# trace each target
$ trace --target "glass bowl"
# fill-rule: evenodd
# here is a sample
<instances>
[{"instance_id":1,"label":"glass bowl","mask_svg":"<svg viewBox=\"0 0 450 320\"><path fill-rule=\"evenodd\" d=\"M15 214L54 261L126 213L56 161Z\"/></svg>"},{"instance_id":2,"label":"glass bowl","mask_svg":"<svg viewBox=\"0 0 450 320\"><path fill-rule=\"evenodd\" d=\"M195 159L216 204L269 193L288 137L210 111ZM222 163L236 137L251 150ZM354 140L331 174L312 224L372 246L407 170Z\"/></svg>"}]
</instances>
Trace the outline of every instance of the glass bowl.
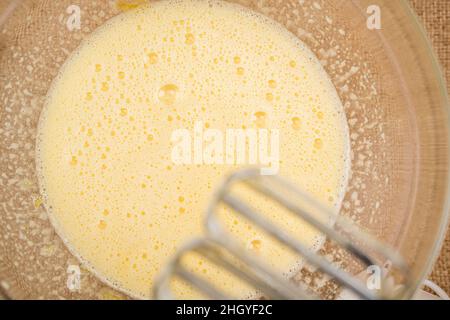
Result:
<instances>
[{"instance_id":1,"label":"glass bowl","mask_svg":"<svg viewBox=\"0 0 450 320\"><path fill-rule=\"evenodd\" d=\"M352 172L347 192L340 212L398 251L411 267L413 283L405 298L410 297L429 272L438 253L447 227L449 206L449 102L442 73L423 29L406 1L379 0L378 5L381 10L381 29L368 28L368 19L374 9L370 0L295 0L233 0L279 22L309 46L319 59L330 76L344 105L350 131L352 154ZM15 299L101 299L128 298L97 279L72 256L54 230L42 205L35 167L35 149L37 124L49 87L61 66L84 38L110 18L121 13L125 6L123 1L104 1L76 0L82 16L80 28L68 21L74 9L72 0L26 0L18 1L6 0L0 2L0 278L0 290L7 297ZM72 293L67 286L69 266L81 267L81 291ZM335 289L312 283L324 298L335 298ZM356 274L361 270L352 267L346 257L335 254L333 259ZM333 251L325 246L322 250L325 255ZM303 270L310 275L315 271Z\"/></svg>"}]
</instances>

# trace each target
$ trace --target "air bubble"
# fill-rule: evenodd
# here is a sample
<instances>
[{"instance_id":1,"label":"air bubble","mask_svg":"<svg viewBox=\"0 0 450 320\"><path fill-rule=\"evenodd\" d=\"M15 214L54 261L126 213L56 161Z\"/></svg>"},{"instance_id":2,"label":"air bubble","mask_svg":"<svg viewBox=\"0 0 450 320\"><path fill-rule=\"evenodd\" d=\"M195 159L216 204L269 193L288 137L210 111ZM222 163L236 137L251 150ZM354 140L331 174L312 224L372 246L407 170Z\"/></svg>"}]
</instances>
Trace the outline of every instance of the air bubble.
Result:
<instances>
[{"instance_id":1,"label":"air bubble","mask_svg":"<svg viewBox=\"0 0 450 320\"><path fill-rule=\"evenodd\" d=\"M299 130L301 127L301 122L299 117L293 117L292 120L292 128L295 130Z\"/></svg>"},{"instance_id":2,"label":"air bubble","mask_svg":"<svg viewBox=\"0 0 450 320\"><path fill-rule=\"evenodd\" d=\"M186 36L185 43L189 45L191 45L195 43L195 36L191 33L187 33Z\"/></svg>"},{"instance_id":3,"label":"air bubble","mask_svg":"<svg viewBox=\"0 0 450 320\"><path fill-rule=\"evenodd\" d=\"M269 87L273 89L275 89L277 86L277 84L275 80L269 80L268 83Z\"/></svg>"},{"instance_id":4,"label":"air bubble","mask_svg":"<svg viewBox=\"0 0 450 320\"><path fill-rule=\"evenodd\" d=\"M256 112L255 115L256 118L255 123L258 128L262 128L266 127L267 117L267 113L262 111L258 111L260 112Z\"/></svg>"},{"instance_id":5,"label":"air bubble","mask_svg":"<svg viewBox=\"0 0 450 320\"><path fill-rule=\"evenodd\" d=\"M166 105L173 105L176 100L177 94L179 90L179 88L174 84L167 84L160 88L158 96L159 100Z\"/></svg>"},{"instance_id":6,"label":"air bubble","mask_svg":"<svg viewBox=\"0 0 450 320\"><path fill-rule=\"evenodd\" d=\"M318 138L314 140L314 147L317 149L322 149L323 147L323 143L322 139Z\"/></svg>"},{"instance_id":7,"label":"air bubble","mask_svg":"<svg viewBox=\"0 0 450 320\"><path fill-rule=\"evenodd\" d=\"M157 63L158 61L158 57L157 53L153 52L148 54L148 64L153 65Z\"/></svg>"},{"instance_id":8,"label":"air bubble","mask_svg":"<svg viewBox=\"0 0 450 320\"><path fill-rule=\"evenodd\" d=\"M107 224L104 220L100 220L99 225L98 223L98 228L101 230L105 230L107 226Z\"/></svg>"}]
</instances>

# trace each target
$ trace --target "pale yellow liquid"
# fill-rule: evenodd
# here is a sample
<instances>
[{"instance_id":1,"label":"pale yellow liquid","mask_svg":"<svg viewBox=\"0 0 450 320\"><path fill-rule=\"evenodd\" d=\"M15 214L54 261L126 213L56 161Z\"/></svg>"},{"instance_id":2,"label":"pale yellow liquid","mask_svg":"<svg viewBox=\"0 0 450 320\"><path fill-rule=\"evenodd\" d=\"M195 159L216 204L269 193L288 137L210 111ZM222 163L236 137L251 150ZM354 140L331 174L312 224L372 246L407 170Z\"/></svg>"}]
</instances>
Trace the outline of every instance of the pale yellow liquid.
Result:
<instances>
[{"instance_id":1,"label":"pale yellow liquid","mask_svg":"<svg viewBox=\"0 0 450 320\"><path fill-rule=\"evenodd\" d=\"M158 273L180 246L192 237L202 235L204 213L211 195L223 177L238 167L221 165L174 165L171 159L171 133L183 127L192 130L195 121L203 121L207 127L223 130L230 128L275 128L280 130L280 172L331 207L339 207L346 182L348 166L348 134L342 105L330 80L317 59L301 42L277 24L242 7L220 2L194 1L163 1L137 8L112 19L89 37L65 64L48 95L48 101L40 122L38 144L38 169L46 207L58 232L75 254L102 279L135 297L150 298L150 290ZM264 233L229 213L224 222L248 250L260 256L270 265L286 273L295 269L297 259L272 243ZM318 232L266 202L254 203L255 208L267 211L280 225L291 228L309 247L316 249L322 238ZM252 290L240 282L233 282L228 274L212 268L200 258L191 268L238 297L252 296ZM174 289L181 298L197 297L190 287L175 283Z\"/></svg>"}]
</instances>

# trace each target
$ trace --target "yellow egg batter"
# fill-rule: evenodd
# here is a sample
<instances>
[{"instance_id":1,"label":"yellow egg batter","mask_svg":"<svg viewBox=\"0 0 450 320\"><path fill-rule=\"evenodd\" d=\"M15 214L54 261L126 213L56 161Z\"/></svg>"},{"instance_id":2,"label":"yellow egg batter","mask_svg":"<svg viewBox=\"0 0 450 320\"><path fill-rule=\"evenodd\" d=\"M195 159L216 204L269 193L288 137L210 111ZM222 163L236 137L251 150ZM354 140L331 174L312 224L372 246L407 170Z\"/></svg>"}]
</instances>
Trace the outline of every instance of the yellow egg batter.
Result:
<instances>
[{"instance_id":1,"label":"yellow egg batter","mask_svg":"<svg viewBox=\"0 0 450 320\"><path fill-rule=\"evenodd\" d=\"M230 128L272 128L280 131L280 173L331 206L338 209L346 185L349 157L348 133L343 108L333 85L317 59L303 43L276 23L243 7L222 2L185 0L181 1L163 1L144 5L113 18L88 37L62 68L51 89L39 124L38 147L38 169L43 196L52 222L73 253L104 281L135 297L149 298L155 277L177 248L191 238L203 234L203 217L211 194L224 176L240 166L217 164L175 165L171 158L172 147L171 134L182 127L192 131L196 122L201 121L205 127L224 131ZM229 214L225 222L237 238L245 243L246 249L259 255L270 265L287 273L295 268L296 259L271 244L266 235L246 222ZM254 204L257 209L266 210L274 220L296 232L307 245L316 250L322 238L316 231L267 203ZM193 269L238 296L249 297L252 293L245 285L230 281L229 275L210 269L199 259ZM174 284L179 297L190 298L196 296L189 287Z\"/></svg>"}]
</instances>

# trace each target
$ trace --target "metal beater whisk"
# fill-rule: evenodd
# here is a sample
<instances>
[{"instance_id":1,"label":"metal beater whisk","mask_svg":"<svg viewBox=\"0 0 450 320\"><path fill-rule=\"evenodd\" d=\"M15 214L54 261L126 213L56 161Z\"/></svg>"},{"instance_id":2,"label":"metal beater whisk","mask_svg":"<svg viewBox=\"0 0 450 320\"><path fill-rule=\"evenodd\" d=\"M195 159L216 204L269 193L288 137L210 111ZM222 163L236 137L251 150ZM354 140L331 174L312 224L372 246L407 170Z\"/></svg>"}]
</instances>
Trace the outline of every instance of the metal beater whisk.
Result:
<instances>
[{"instance_id":1,"label":"metal beater whisk","mask_svg":"<svg viewBox=\"0 0 450 320\"><path fill-rule=\"evenodd\" d=\"M193 253L198 254L217 266L225 269L259 291L263 297L271 299L306 299L317 298L310 291L290 281L270 268L260 259L250 253L227 233L217 214L219 205L224 205L254 224L285 246L306 260L305 261L333 279L344 289L363 299L379 299L402 298L412 294L408 267L399 255L342 217L338 217L320 203L279 176L261 176L259 169L248 169L233 174L222 184L208 208L206 220L207 235L205 239L196 240L181 249L163 271L154 288L154 297L160 299L174 299L169 283L174 277L178 277L212 299L222 300L236 298L227 296L212 283L184 267L180 262L186 254ZM324 257L311 250L305 244L278 227L240 198L232 193L232 187L239 183L280 205L325 235L331 241L347 252L365 267L389 263L397 279L401 278L402 285L393 292L392 286L381 286L382 290L375 291L368 288L365 282L331 263ZM336 222L331 226L322 222L312 211L334 217ZM391 283L394 276L390 276Z\"/></svg>"}]
</instances>

